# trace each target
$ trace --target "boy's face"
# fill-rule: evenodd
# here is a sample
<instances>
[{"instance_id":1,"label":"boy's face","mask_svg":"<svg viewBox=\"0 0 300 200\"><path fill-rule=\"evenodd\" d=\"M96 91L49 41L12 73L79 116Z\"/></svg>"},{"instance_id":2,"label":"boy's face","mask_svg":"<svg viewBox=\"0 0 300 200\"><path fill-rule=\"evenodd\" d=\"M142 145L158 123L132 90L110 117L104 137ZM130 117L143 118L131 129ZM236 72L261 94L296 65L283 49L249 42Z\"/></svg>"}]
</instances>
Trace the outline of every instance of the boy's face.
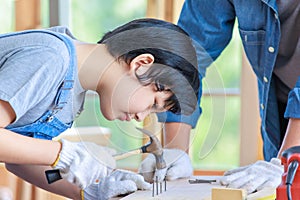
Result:
<instances>
[{"instance_id":1,"label":"boy's face","mask_svg":"<svg viewBox=\"0 0 300 200\"><path fill-rule=\"evenodd\" d=\"M151 113L162 112L167 111L164 107L165 101L170 97L171 93L169 92L158 92L156 87L153 83L147 86L143 86L139 83L137 79L132 79L129 77L124 77L108 96L108 98L102 98L100 99L102 115L109 120L113 120L118 119L122 121L129 121L132 119L139 121L143 121L146 116Z\"/></svg>"},{"instance_id":2,"label":"boy's face","mask_svg":"<svg viewBox=\"0 0 300 200\"><path fill-rule=\"evenodd\" d=\"M172 95L171 92L165 91L157 91L155 84L152 84L145 86L141 84L135 74L141 74L145 72L151 65L153 61L147 62L147 58L143 57L138 57L141 59L145 59L145 62L141 62L139 59L135 60L135 59L128 65L122 68L124 71L114 71L114 77L109 80L110 84L106 87L105 91L101 91L100 100L100 105L101 111L105 118L109 120L113 120L118 119L122 121L130 121L132 118L138 121L142 121L148 114L156 112L163 112L167 110L164 107L166 100Z\"/></svg>"}]
</instances>

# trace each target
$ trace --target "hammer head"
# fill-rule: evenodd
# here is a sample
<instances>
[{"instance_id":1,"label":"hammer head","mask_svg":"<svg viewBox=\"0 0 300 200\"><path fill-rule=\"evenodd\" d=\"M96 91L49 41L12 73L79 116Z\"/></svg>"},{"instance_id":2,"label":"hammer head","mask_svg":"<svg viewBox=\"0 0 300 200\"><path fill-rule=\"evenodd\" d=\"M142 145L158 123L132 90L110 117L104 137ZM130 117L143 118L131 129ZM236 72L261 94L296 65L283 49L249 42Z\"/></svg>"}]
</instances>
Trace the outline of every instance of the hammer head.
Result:
<instances>
[{"instance_id":1,"label":"hammer head","mask_svg":"<svg viewBox=\"0 0 300 200\"><path fill-rule=\"evenodd\" d=\"M140 131L150 137L150 142L142 147L143 154L144 153L151 153L155 156L156 162L156 168L158 169L162 169L166 167L166 163L163 157L163 149L161 143L157 137L154 134L147 130L139 128L136 128Z\"/></svg>"}]
</instances>

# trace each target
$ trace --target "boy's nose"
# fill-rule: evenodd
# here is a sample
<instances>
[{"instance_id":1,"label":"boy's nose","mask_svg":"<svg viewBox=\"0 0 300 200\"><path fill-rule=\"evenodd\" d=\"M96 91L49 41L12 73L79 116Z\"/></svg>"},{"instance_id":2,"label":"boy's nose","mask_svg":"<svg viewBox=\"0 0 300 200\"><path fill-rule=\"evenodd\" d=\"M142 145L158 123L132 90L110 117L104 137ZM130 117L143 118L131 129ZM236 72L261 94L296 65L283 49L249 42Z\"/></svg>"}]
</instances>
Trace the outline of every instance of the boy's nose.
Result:
<instances>
[{"instance_id":1,"label":"boy's nose","mask_svg":"<svg viewBox=\"0 0 300 200\"><path fill-rule=\"evenodd\" d=\"M139 122L143 121L145 118L149 113L149 111L145 111L143 112L137 113L135 116L135 120Z\"/></svg>"}]
</instances>

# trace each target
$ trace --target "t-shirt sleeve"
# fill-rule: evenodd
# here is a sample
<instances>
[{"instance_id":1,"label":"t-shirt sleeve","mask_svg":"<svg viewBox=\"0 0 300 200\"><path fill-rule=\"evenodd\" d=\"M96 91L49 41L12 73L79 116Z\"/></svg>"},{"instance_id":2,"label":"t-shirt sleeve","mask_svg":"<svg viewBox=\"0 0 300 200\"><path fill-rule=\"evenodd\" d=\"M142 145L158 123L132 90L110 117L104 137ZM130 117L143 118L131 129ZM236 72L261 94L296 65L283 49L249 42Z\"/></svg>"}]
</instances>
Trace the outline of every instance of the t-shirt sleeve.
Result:
<instances>
[{"instance_id":1,"label":"t-shirt sleeve","mask_svg":"<svg viewBox=\"0 0 300 200\"><path fill-rule=\"evenodd\" d=\"M55 95L59 86L63 79L67 69L66 66L65 61L59 53L50 47L40 46L33 46L29 47L18 49L6 56L5 61L1 64L0 73L0 99L9 102L16 114L16 121L24 115L29 110L33 108L46 97L51 93Z\"/></svg>"},{"instance_id":2,"label":"t-shirt sleeve","mask_svg":"<svg viewBox=\"0 0 300 200\"><path fill-rule=\"evenodd\" d=\"M300 118L300 76L297 81L295 87L291 90L289 94L288 99L286 110L284 116L286 118Z\"/></svg>"}]
</instances>

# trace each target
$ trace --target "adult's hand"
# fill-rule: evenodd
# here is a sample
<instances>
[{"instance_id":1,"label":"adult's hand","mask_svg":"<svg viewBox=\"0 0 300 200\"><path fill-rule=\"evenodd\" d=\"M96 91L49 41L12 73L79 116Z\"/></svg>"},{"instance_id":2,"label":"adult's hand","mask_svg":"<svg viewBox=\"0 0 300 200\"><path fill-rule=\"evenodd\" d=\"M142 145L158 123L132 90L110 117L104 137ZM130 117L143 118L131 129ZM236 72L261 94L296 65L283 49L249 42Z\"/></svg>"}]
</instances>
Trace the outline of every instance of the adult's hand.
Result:
<instances>
[{"instance_id":1,"label":"adult's hand","mask_svg":"<svg viewBox=\"0 0 300 200\"><path fill-rule=\"evenodd\" d=\"M174 180L180 178L184 178L192 176L193 172L193 168L191 162L191 161L187 153L181 150L177 149L164 149L163 152L163 156L166 162L167 167L166 168L157 170L156 167L156 162L155 158L153 154L150 154L144 159L139 167L138 172L142 175L143 175L146 181L148 182L152 182L157 178L160 183L165 177L167 181L168 180Z\"/></svg>"},{"instance_id":2,"label":"adult's hand","mask_svg":"<svg viewBox=\"0 0 300 200\"><path fill-rule=\"evenodd\" d=\"M220 179L220 183L227 186L231 188L238 188L245 189L247 192L249 194L257 190L257 191L262 189L266 187L276 187L280 184L283 171L283 167L280 160L276 158L272 158L270 162L264 161L257 161L256 163L235 169L225 172L224 176Z\"/></svg>"}]
</instances>

